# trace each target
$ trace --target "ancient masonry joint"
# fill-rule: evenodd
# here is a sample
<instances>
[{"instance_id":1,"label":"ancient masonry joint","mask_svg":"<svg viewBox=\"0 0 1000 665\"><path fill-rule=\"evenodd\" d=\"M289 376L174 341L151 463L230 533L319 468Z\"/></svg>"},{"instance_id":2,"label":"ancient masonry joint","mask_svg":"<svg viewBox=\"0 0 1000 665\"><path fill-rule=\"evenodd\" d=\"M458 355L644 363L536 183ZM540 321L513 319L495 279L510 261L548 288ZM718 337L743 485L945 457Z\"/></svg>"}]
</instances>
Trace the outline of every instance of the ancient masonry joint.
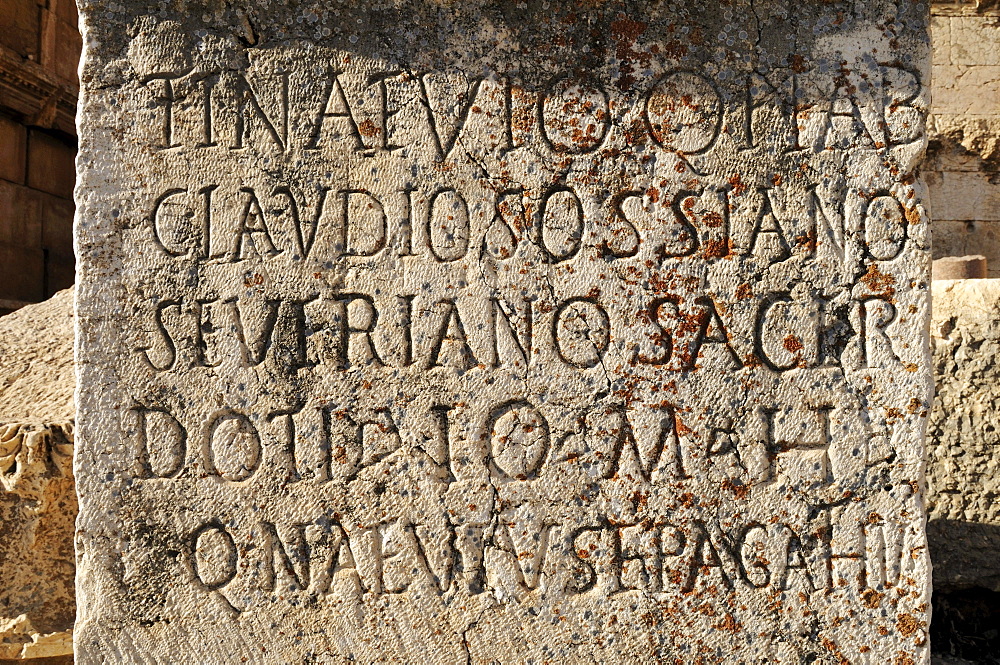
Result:
<instances>
[{"instance_id":1,"label":"ancient masonry joint","mask_svg":"<svg viewBox=\"0 0 1000 665\"><path fill-rule=\"evenodd\" d=\"M925 145L928 58L927 5L914 2L592 3L487 3L189 2L176 11L151 0L85 1L77 233L78 432L75 471L79 489L77 658L82 662L608 662L926 662L929 573L924 527L923 438L930 401L928 220L917 170Z\"/></svg>"}]
</instances>

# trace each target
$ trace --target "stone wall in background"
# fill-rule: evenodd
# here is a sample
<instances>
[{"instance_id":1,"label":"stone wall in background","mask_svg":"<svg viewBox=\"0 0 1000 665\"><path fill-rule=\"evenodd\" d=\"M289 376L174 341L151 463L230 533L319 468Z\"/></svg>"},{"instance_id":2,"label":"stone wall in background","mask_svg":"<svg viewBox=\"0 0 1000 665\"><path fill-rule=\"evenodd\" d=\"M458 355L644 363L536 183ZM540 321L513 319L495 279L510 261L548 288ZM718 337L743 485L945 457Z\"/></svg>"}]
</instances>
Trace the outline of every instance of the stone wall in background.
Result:
<instances>
[{"instance_id":1,"label":"stone wall in background","mask_svg":"<svg viewBox=\"0 0 1000 665\"><path fill-rule=\"evenodd\" d=\"M932 116L928 124L930 142L924 170L932 207L934 258L980 253L987 257L991 276L1000 278L1000 119L1000 9L973 2L932 3L933 74L932 79Z\"/></svg>"},{"instance_id":2,"label":"stone wall in background","mask_svg":"<svg viewBox=\"0 0 1000 665\"><path fill-rule=\"evenodd\" d=\"M999 376L993 364L1000 346L1000 329L997 325L999 288L995 280L976 280L960 283L935 283L933 292L935 357L938 395L928 435L930 519L928 534L934 568L932 642L935 653L962 656L972 660L951 662L996 662L1000 641L996 626L1000 624L1000 567L995 554L1000 543L1000 523L995 505L997 489L996 418L1000 402L993 397ZM989 276L1000 277L1000 8L995 0L972 2L932 2L932 40L933 44L932 113L928 123L929 145L923 170L930 192L934 258L980 254L988 259Z\"/></svg>"},{"instance_id":3,"label":"stone wall in background","mask_svg":"<svg viewBox=\"0 0 1000 665\"><path fill-rule=\"evenodd\" d=\"M76 71L81 45L74 0L1 0L0 5L0 315L28 302L37 302L74 283L74 263L71 235L73 212L72 192L75 180L74 160L76 145L74 118L78 88Z\"/></svg>"}]
</instances>

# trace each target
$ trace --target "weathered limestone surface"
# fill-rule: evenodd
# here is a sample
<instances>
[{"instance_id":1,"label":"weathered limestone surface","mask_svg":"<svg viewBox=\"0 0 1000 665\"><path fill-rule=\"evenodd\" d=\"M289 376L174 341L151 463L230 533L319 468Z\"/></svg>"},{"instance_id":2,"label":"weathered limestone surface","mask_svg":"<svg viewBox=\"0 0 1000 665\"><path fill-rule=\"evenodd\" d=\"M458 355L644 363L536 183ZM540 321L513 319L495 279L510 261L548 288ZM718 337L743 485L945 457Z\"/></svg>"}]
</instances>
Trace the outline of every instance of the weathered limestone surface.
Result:
<instances>
[{"instance_id":1,"label":"weathered limestone surface","mask_svg":"<svg viewBox=\"0 0 1000 665\"><path fill-rule=\"evenodd\" d=\"M73 394L72 291L64 291L45 303L29 306L0 319L0 460L0 569L4 573L0 598L0 659L40 658L72 653L72 630L75 614L74 585L74 523L77 512L72 466L73 442Z\"/></svg>"},{"instance_id":2,"label":"weathered limestone surface","mask_svg":"<svg viewBox=\"0 0 1000 665\"><path fill-rule=\"evenodd\" d=\"M911 2L559 3L117 2L85 0L78 201L78 590L77 659L83 663L124 662L926 662L930 574L924 530L923 437L930 402L928 221L916 169L924 150L929 57L926 5Z\"/></svg>"},{"instance_id":3,"label":"weathered limestone surface","mask_svg":"<svg viewBox=\"0 0 1000 665\"><path fill-rule=\"evenodd\" d=\"M944 590L977 586L1000 591L1000 563L996 554L1000 547L1000 436L997 430L997 414L1000 409L1000 373L996 361L1000 348L1000 279L934 282L932 332L936 381L936 398L929 425L929 437L935 443L929 449L928 479L931 499L928 505L935 587Z\"/></svg>"}]
</instances>

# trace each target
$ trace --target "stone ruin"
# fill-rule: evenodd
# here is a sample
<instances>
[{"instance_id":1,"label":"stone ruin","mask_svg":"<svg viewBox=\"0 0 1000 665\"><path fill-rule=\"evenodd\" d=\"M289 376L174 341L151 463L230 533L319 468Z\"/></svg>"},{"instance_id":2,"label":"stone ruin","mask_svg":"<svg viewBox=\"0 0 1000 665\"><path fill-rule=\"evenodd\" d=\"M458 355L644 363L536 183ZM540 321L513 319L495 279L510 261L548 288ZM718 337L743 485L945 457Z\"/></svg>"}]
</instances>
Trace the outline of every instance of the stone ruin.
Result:
<instances>
[{"instance_id":1,"label":"stone ruin","mask_svg":"<svg viewBox=\"0 0 1000 665\"><path fill-rule=\"evenodd\" d=\"M72 438L72 297L64 292L53 302L0 320L0 340L6 353L0 360L0 452L6 464L1 480L5 540L0 549L9 591L0 602L0 661L68 654L73 612L72 519L76 506L72 490L72 471L64 463ZM934 564L936 651L946 651L941 624L953 618L937 606L970 588L1000 590L1000 575L993 554L1000 540L996 536L995 429L992 423L994 373L990 361L1000 337L994 328L998 297L993 279L975 282L935 283L935 311L932 326L938 397L930 418L928 473L928 539ZM935 205L935 256L973 251L986 253L996 273L991 221L999 210L984 189L995 159L995 133L988 128L996 113L990 105L993 33L985 29L989 19L955 3L937 3L934 8L934 122L928 129L935 149L925 167ZM955 259L954 276L980 277L982 266L969 267ZM962 597L963 605L950 608L953 615L975 615L972 600ZM967 662L942 659L934 663ZM979 651L988 648L988 635Z\"/></svg>"},{"instance_id":2,"label":"stone ruin","mask_svg":"<svg viewBox=\"0 0 1000 665\"><path fill-rule=\"evenodd\" d=\"M994 388L1000 381L1000 371L992 364L978 359L992 356L1000 343L1000 280L980 280L973 282L936 282L933 289L934 315L931 325L937 398L928 424L928 538L934 569L935 593L966 594L977 588L1000 592L1000 567L993 554L1000 546L998 537L997 489L992 481L996 467L997 433L992 421ZM49 420L70 423L74 382L72 370L72 300L68 292L59 295L54 302L22 309L18 315L0 318L0 340L10 352L0 359L3 381L0 387L4 422L21 422L30 430L40 422L32 414L44 413ZM30 591L7 601L4 624L17 629L4 631L4 643L17 644L27 658L55 652L50 648L40 652L37 645L42 635L16 619L36 609L40 598L53 609L61 604L62 628L71 627L74 608L72 595L73 569L62 567L57 588L36 593L39 577L52 577L54 569L46 563L50 552L72 548L72 520L65 515L75 516L75 503L62 497L46 505L61 533L59 546L30 548L30 555L4 558L5 573L31 582ZM8 533L30 521L22 514L10 515L3 528ZM941 657L932 661L939 665L962 665L971 661ZM961 605L952 610L968 617L971 608ZM947 645L932 641L935 651L947 651ZM69 653L70 645L60 638L60 650ZM934 627L949 617L935 614ZM3 657L9 658L14 651L8 649ZM73 497L71 490L61 496Z\"/></svg>"},{"instance_id":3,"label":"stone ruin","mask_svg":"<svg viewBox=\"0 0 1000 665\"><path fill-rule=\"evenodd\" d=\"M0 414L0 550L0 564L4 577L3 593L0 597L0 661L65 656L72 655L72 631L75 615L74 584L74 522L77 511L72 465L74 434L73 390L74 386L72 291L65 291L48 301L0 318Z\"/></svg>"},{"instance_id":4,"label":"stone ruin","mask_svg":"<svg viewBox=\"0 0 1000 665\"><path fill-rule=\"evenodd\" d=\"M929 430L934 443L929 452L928 479L933 491L929 501L931 548L935 569L935 586L950 589L976 586L1000 592L1000 562L996 555L1000 545L1000 479L996 451L1000 438L994 415L997 407L996 386L1000 384L1000 375L995 360L1000 353L1000 279L979 279L935 284L932 331L935 347L935 372L938 377L935 404Z\"/></svg>"},{"instance_id":5,"label":"stone ruin","mask_svg":"<svg viewBox=\"0 0 1000 665\"><path fill-rule=\"evenodd\" d=\"M929 223L916 170L924 151L929 57L927 5L914 2L550 3L219 3L83 0L78 218L77 593L76 656L79 662L495 662L927 662L930 573L924 526L924 432L931 405Z\"/></svg>"}]
</instances>

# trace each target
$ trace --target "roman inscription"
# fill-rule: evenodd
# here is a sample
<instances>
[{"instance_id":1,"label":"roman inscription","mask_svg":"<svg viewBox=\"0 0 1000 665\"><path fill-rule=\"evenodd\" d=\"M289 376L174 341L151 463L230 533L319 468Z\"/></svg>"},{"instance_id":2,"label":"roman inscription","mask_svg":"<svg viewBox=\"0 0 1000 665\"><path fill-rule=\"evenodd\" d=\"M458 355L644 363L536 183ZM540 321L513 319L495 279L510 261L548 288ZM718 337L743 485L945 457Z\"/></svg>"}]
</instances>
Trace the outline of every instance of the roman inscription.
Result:
<instances>
[{"instance_id":1,"label":"roman inscription","mask_svg":"<svg viewBox=\"0 0 1000 665\"><path fill-rule=\"evenodd\" d=\"M700 4L610 3L226 3L81 0L84 42L78 190L78 581L80 608L75 656L81 662L285 662L918 663L928 659L929 566L924 533L923 436L931 395L927 341L929 223L919 171L928 103L927 7L912 1Z\"/></svg>"}]
</instances>

